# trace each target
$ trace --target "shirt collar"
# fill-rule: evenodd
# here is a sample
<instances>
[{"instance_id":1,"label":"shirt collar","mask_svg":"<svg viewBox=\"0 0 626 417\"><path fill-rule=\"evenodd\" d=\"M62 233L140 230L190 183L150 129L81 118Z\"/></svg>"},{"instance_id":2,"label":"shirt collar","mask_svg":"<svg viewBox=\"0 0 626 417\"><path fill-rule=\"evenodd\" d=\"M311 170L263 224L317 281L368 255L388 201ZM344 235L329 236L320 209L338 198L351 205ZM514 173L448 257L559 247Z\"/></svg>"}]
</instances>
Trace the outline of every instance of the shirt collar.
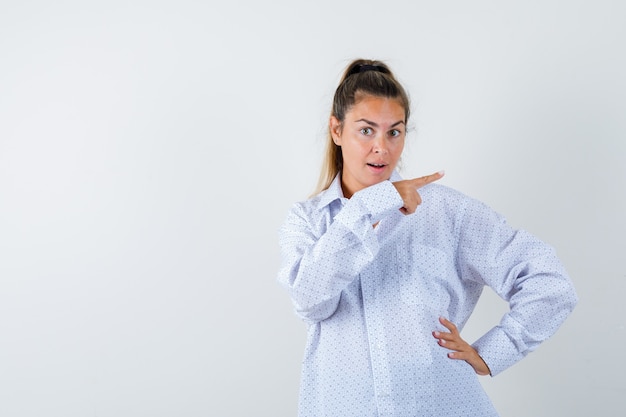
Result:
<instances>
[{"instance_id":1,"label":"shirt collar","mask_svg":"<svg viewBox=\"0 0 626 417\"><path fill-rule=\"evenodd\" d=\"M320 198L318 209L322 209L336 200L345 198L341 186L341 182L340 175L338 173L328 188L321 193ZM389 180L393 182L402 180L402 177L394 169Z\"/></svg>"},{"instance_id":2,"label":"shirt collar","mask_svg":"<svg viewBox=\"0 0 626 417\"><path fill-rule=\"evenodd\" d=\"M344 198L343 192L341 186L340 174L337 174L332 182L328 188L321 193L318 208L322 209L336 200Z\"/></svg>"}]
</instances>

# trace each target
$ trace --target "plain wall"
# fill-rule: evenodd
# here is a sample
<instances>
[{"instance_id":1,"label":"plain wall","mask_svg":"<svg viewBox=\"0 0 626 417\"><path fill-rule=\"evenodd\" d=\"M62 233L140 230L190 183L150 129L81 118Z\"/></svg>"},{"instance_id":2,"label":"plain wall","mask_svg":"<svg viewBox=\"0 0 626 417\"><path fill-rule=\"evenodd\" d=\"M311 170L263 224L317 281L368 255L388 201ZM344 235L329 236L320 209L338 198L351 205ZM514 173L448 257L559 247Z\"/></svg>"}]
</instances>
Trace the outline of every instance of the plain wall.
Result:
<instances>
[{"instance_id":1,"label":"plain wall","mask_svg":"<svg viewBox=\"0 0 626 417\"><path fill-rule=\"evenodd\" d=\"M569 270L581 300L576 310L556 335L528 357L498 377L480 379L503 417L625 415L625 329L626 141L626 6L620 1L389 1L243 2L160 1L38 1L2 2L0 9L0 416L22 417L293 416L296 412L300 366L305 340L305 325L294 316L287 294L275 281L279 261L277 231L290 205L312 193L319 170L331 98L342 70L353 57L386 59L413 98L412 128L404 154L402 174L407 178L446 169L442 182L489 204L516 226L526 229L552 244ZM472 341L497 322L507 307L487 291L463 335Z\"/></svg>"}]
</instances>

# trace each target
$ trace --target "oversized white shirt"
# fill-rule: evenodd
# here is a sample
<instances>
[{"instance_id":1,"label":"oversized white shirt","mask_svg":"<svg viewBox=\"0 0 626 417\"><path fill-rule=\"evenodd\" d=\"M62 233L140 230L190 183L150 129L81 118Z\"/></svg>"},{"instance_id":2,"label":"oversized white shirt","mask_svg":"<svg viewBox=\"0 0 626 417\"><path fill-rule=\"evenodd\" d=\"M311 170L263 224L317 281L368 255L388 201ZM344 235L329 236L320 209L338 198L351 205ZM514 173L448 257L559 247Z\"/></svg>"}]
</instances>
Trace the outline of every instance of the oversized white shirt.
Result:
<instances>
[{"instance_id":1,"label":"oversized white shirt","mask_svg":"<svg viewBox=\"0 0 626 417\"><path fill-rule=\"evenodd\" d=\"M510 304L510 310L495 327L473 344L494 376L518 361L554 333L576 304L577 298L571 282L552 248L526 232L512 229L503 218L485 205L445 186L432 184L419 189L423 201L414 214L404 216L399 210L404 203L391 182L402 179L395 172L391 179L359 191L349 199L343 198L339 176L327 190L308 200L294 205L280 231L281 263L278 280L289 292L297 314L310 325L303 363L299 410L299 417L436 416L497 416L470 365L447 357L448 350L438 345L431 332L436 329L447 331L437 322L440 316L446 317L461 330L472 312L486 284Z\"/></svg>"}]
</instances>

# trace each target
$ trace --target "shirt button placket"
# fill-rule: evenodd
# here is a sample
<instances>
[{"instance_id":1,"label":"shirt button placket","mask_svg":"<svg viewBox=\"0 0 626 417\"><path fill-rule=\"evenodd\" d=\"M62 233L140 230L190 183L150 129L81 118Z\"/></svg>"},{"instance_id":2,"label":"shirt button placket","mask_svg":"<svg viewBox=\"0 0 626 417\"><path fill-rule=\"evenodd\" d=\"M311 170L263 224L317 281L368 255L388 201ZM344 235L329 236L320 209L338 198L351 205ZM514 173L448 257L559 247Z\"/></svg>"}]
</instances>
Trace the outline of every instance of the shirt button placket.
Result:
<instances>
[{"instance_id":1,"label":"shirt button placket","mask_svg":"<svg viewBox=\"0 0 626 417\"><path fill-rule=\"evenodd\" d=\"M379 307L376 304L376 299L368 287L364 282L372 282L372 277L364 276L362 282L364 313L366 317L366 324L369 341L369 346L377 407L380 416L392 416L394 411L391 393L391 383L388 359L382 321L377 313Z\"/></svg>"}]
</instances>

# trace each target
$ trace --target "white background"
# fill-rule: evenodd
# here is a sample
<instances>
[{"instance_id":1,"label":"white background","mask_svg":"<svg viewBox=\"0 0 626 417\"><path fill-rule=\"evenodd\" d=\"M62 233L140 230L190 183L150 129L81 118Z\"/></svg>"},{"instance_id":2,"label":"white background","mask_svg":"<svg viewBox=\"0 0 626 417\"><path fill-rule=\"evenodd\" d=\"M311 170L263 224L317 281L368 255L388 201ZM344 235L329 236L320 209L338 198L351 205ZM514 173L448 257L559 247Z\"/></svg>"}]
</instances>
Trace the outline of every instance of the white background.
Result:
<instances>
[{"instance_id":1,"label":"white background","mask_svg":"<svg viewBox=\"0 0 626 417\"><path fill-rule=\"evenodd\" d=\"M557 334L534 353L496 378L481 379L502 416L590 416L626 414L625 347L626 125L626 8L622 1L327 1L216 2L196 1L2 1L0 5L0 417L265 416L295 416L305 325L294 316L286 292L275 283L278 261L277 231L291 203L308 197L317 179L331 98L342 70L353 57L379 58L387 61L412 95L414 116L401 172L408 178L446 169L444 183L486 202L510 220L554 245L572 277L581 300L576 310ZM463 335L472 341L498 321L506 307L487 291Z\"/></svg>"}]
</instances>

